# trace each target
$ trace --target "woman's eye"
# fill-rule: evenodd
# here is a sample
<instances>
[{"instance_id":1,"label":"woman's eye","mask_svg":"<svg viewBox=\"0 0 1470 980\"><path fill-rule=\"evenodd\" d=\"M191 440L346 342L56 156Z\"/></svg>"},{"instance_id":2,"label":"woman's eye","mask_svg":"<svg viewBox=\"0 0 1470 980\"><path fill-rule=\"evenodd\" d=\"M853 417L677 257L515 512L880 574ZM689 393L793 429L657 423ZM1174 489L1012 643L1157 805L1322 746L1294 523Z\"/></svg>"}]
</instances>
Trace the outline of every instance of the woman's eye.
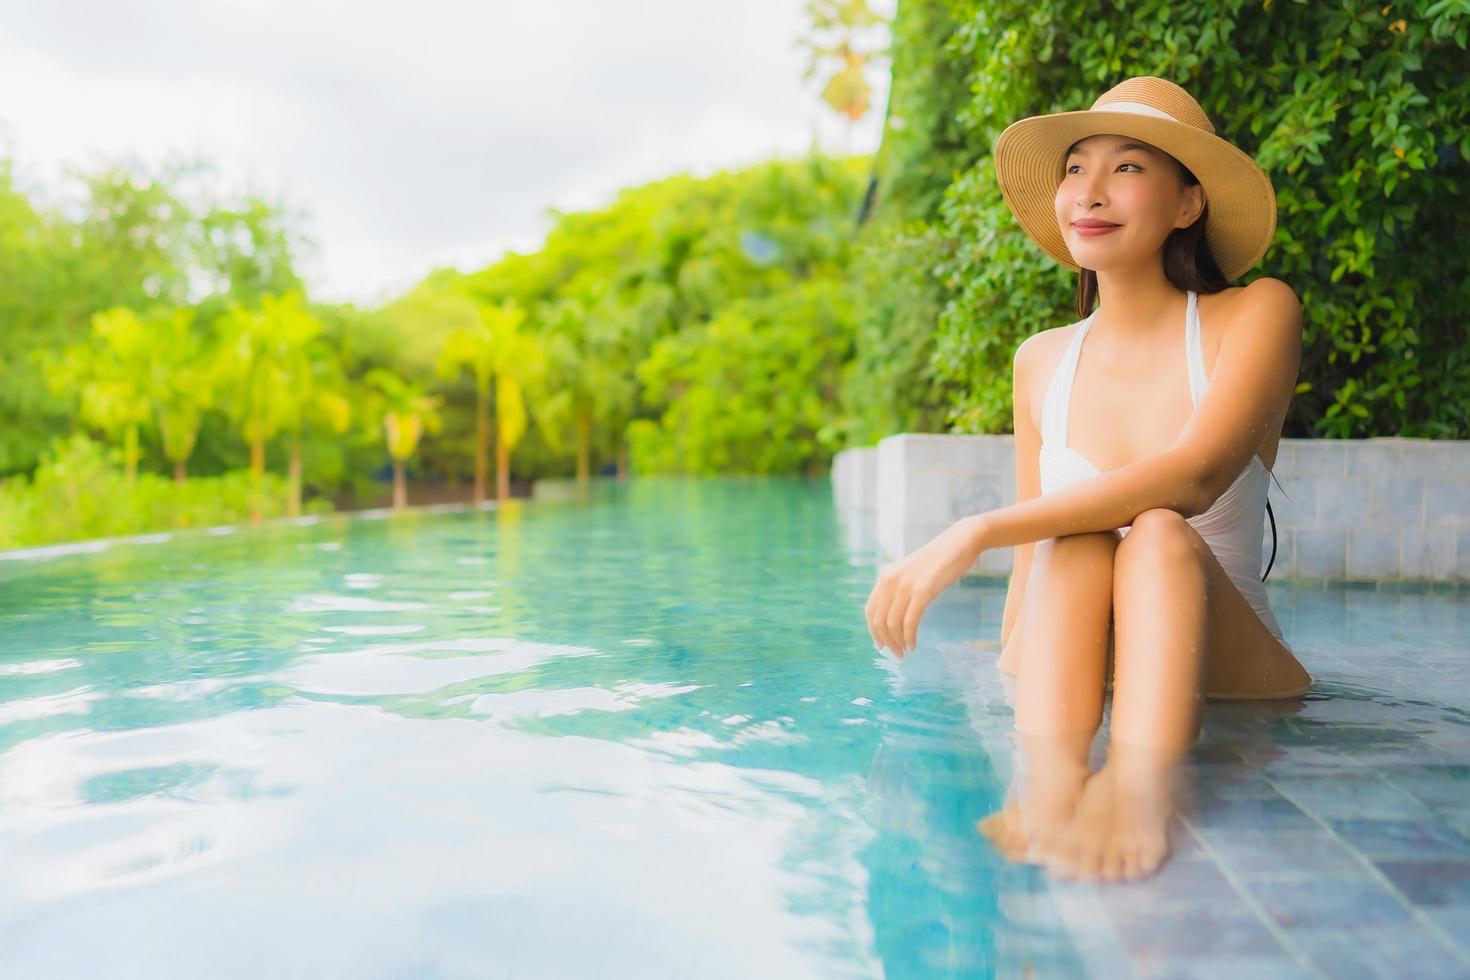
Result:
<instances>
[{"instance_id":1,"label":"woman's eye","mask_svg":"<svg viewBox=\"0 0 1470 980\"><path fill-rule=\"evenodd\" d=\"M1137 168L1141 171L1142 167L1132 162L1126 161L1118 165L1120 167L1128 166ZM1074 168L1080 167L1080 165L1074 164L1068 166L1066 170L1066 174L1071 174Z\"/></svg>"}]
</instances>

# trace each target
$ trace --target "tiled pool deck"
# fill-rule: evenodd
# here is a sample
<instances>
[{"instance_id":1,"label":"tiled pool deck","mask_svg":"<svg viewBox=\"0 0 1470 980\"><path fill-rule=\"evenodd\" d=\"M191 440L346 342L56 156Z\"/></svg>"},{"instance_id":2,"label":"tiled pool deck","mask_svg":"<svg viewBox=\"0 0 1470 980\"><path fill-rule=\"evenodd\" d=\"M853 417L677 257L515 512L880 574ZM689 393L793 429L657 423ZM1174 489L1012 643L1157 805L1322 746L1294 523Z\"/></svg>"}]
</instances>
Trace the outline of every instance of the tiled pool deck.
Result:
<instances>
[{"instance_id":1,"label":"tiled pool deck","mask_svg":"<svg viewBox=\"0 0 1470 980\"><path fill-rule=\"evenodd\" d=\"M1194 798L1181 819L1174 854L1155 877L1128 884L1051 881L1037 893L1038 869L1011 865L1000 878L1015 875L1015 894L1001 896L1011 924L1004 959L1025 976L1069 975L1038 927L1034 949L1027 949L1029 929L1049 921L1068 935L1089 977L1470 978L1470 590L1440 589L1428 594L1335 586L1271 586L1272 603L1317 685L1305 698L1274 702L1209 702L1202 737L1185 774ZM942 671L966 678L970 715L995 768L1009 777L1012 770L1011 710L991 646L964 640L935 640ZM935 636L953 637L980 597L985 637L997 633L1004 592L968 581L948 601ZM1093 753L1100 760L1107 729L1106 718Z\"/></svg>"}]
</instances>

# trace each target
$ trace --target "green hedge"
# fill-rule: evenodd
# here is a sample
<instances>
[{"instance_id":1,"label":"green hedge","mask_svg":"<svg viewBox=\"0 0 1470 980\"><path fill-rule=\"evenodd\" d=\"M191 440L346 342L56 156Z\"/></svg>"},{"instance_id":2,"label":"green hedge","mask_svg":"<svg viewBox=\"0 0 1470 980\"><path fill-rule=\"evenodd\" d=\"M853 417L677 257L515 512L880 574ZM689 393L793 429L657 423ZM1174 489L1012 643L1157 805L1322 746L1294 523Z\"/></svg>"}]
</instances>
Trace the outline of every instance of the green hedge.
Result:
<instances>
[{"instance_id":1,"label":"green hedge","mask_svg":"<svg viewBox=\"0 0 1470 980\"><path fill-rule=\"evenodd\" d=\"M181 483L155 473L141 471L130 487L121 468L120 450L98 444L81 433L54 439L33 474L0 480L0 550L59 542L228 524L246 520L255 502L263 518L285 516L287 495L285 478L268 472L257 483L245 469L216 476L191 478ZM329 502L318 498L303 502L303 513L327 513L333 509Z\"/></svg>"},{"instance_id":2,"label":"green hedge","mask_svg":"<svg viewBox=\"0 0 1470 980\"><path fill-rule=\"evenodd\" d=\"M859 281L870 286L846 408L850 444L862 444L943 412L935 428L964 432L1009 432L1011 358L1018 343L1032 332L1075 321L1075 274L1057 265L1024 235L1000 196L989 148L1006 125L1023 116L1088 107L1103 92L1129 75L1156 74L1181 84L1198 99L1221 135L1254 155L1277 189L1278 229L1270 250L1241 283L1266 274L1289 282L1304 301L1304 349L1299 388L1286 422L1286 435L1355 438L1377 435L1470 438L1470 283L1463 239L1470 220L1470 0L1400 3L1229 2L1197 4L1156 0L1123 6L1076 0L900 0L895 25L895 79L880 161L877 201ZM930 181L958 164L940 200L934 203ZM889 402L879 414L870 405L878 390ZM965 85L952 83L956 66L965 70Z\"/></svg>"}]
</instances>

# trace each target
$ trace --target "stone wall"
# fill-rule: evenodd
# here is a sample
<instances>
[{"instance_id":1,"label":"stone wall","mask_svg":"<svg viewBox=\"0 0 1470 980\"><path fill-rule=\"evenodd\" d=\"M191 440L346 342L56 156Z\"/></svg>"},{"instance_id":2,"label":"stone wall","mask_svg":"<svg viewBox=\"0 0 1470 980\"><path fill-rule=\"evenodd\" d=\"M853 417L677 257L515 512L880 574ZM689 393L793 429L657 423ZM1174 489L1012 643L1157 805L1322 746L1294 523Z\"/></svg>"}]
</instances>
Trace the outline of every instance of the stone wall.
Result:
<instances>
[{"instance_id":1,"label":"stone wall","mask_svg":"<svg viewBox=\"0 0 1470 980\"><path fill-rule=\"evenodd\" d=\"M1470 441L1429 440L1387 437L1362 440L1282 439L1267 496L1277 527L1276 555L1268 579L1470 582ZM859 525L868 525L885 560L904 556L919 547L959 517L1010 504L1015 500L1014 449L1010 435L956 435L902 434L883 439L878 445L839 452L832 467L833 491L840 512ZM1014 549L1003 548L982 554L971 575L1008 576ZM1262 571L1272 554L1270 519L1263 522Z\"/></svg>"}]
</instances>

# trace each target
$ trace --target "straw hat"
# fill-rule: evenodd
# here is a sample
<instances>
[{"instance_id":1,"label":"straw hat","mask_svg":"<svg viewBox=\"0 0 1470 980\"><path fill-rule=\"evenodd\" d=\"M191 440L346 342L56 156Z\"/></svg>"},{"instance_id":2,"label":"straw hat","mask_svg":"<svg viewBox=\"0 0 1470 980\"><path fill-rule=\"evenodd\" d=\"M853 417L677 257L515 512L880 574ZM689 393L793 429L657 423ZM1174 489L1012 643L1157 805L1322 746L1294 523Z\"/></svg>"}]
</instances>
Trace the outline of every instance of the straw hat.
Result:
<instances>
[{"instance_id":1,"label":"straw hat","mask_svg":"<svg viewBox=\"0 0 1470 980\"><path fill-rule=\"evenodd\" d=\"M1055 193L1064 175L1064 152L1073 142L1092 135L1114 133L1136 137L1174 156L1200 180L1208 206L1205 236L1215 260L1229 281L1237 278L1254 266L1267 249L1276 228L1275 192L1268 176L1244 151L1214 134L1214 127L1196 100L1178 85L1157 76L1137 76L1122 81L1098 98L1090 109L1031 116L1012 123L999 135L994 148L995 167L1003 196L1027 234L1051 256L1074 271L1081 271L1059 230L1055 209Z\"/></svg>"}]
</instances>

